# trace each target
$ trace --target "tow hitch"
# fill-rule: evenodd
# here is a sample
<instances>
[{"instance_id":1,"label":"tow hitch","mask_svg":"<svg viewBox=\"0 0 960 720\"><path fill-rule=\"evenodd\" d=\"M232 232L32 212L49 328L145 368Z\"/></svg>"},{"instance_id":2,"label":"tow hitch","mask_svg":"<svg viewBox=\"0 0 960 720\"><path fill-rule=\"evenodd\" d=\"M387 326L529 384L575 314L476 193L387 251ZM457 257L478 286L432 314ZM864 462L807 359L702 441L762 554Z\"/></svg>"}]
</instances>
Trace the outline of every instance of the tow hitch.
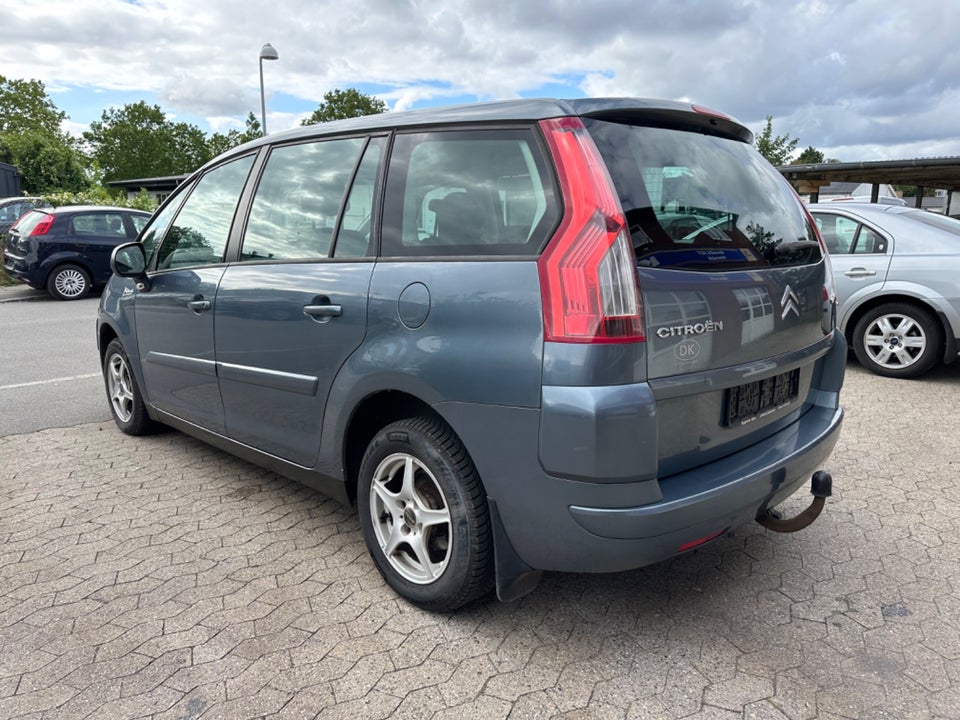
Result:
<instances>
[{"instance_id":1,"label":"tow hitch","mask_svg":"<svg viewBox=\"0 0 960 720\"><path fill-rule=\"evenodd\" d=\"M782 518L774 509L768 509L757 517L757 522L763 526L773 531L783 533L791 533L804 529L817 519L825 504L825 499L832 494L832 477L827 471L819 470L812 475L811 484L811 492L814 497L809 507L795 517L788 519Z\"/></svg>"}]
</instances>

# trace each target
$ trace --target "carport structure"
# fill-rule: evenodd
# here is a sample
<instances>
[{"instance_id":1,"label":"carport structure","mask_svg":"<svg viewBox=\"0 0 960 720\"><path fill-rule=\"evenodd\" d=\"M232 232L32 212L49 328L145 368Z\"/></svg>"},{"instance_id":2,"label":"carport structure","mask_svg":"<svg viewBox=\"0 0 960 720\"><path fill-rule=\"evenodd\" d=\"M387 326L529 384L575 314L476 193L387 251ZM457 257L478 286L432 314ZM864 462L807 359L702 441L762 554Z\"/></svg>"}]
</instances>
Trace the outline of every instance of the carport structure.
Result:
<instances>
[{"instance_id":1,"label":"carport structure","mask_svg":"<svg viewBox=\"0 0 960 720\"><path fill-rule=\"evenodd\" d=\"M817 202L820 188L833 182L872 183L871 202L877 202L880 184L917 185L916 207L921 207L924 188L944 189L948 191L947 214L951 214L951 203L954 193L960 190L960 157L953 156L940 158L927 158L903 160L807 164L782 166L778 168L800 194L810 194L810 202Z\"/></svg>"}]
</instances>

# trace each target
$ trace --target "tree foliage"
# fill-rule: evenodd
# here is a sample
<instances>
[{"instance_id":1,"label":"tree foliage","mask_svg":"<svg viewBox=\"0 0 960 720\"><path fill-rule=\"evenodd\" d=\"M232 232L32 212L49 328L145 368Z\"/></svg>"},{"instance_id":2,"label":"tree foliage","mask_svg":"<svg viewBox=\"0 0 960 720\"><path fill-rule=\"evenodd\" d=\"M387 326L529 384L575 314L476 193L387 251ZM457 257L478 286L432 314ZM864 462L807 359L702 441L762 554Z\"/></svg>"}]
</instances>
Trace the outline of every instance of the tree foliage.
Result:
<instances>
[{"instance_id":1,"label":"tree foliage","mask_svg":"<svg viewBox=\"0 0 960 720\"><path fill-rule=\"evenodd\" d=\"M755 139L755 144L758 151L775 167L788 164L799 142L798 138L791 138L788 134L774 136L772 126L772 116L767 115L765 127Z\"/></svg>"},{"instance_id":2,"label":"tree foliage","mask_svg":"<svg viewBox=\"0 0 960 720\"><path fill-rule=\"evenodd\" d=\"M58 110L47 94L44 84L37 80L28 80L8 79L0 74L0 134L40 131L50 135L61 135L61 122L66 118L66 114Z\"/></svg>"},{"instance_id":3,"label":"tree foliage","mask_svg":"<svg viewBox=\"0 0 960 720\"><path fill-rule=\"evenodd\" d=\"M816 164L825 163L826 159L824 153L812 146L808 146L790 163L795 165L800 164Z\"/></svg>"},{"instance_id":4,"label":"tree foliage","mask_svg":"<svg viewBox=\"0 0 960 720\"><path fill-rule=\"evenodd\" d=\"M61 130L60 125L67 115L58 110L47 94L43 82L11 79L0 76L0 161L14 165L19 169L22 191L29 194L39 194L54 189L81 190L87 183L80 156L72 140Z\"/></svg>"},{"instance_id":5,"label":"tree foliage","mask_svg":"<svg viewBox=\"0 0 960 720\"><path fill-rule=\"evenodd\" d=\"M93 159L102 170L104 182L149 177L175 175L191 172L211 158L206 138L200 129L186 123L171 123L158 105L150 106L142 101L125 105L121 109L112 108L103 112L100 121L92 122L89 130L83 133Z\"/></svg>"},{"instance_id":6,"label":"tree foliage","mask_svg":"<svg viewBox=\"0 0 960 720\"><path fill-rule=\"evenodd\" d=\"M324 100L312 114L302 121L301 125L304 126L341 119L351 118L383 113L388 110L386 103L378 98L365 94L352 87L345 90L335 89L324 94Z\"/></svg>"}]
</instances>

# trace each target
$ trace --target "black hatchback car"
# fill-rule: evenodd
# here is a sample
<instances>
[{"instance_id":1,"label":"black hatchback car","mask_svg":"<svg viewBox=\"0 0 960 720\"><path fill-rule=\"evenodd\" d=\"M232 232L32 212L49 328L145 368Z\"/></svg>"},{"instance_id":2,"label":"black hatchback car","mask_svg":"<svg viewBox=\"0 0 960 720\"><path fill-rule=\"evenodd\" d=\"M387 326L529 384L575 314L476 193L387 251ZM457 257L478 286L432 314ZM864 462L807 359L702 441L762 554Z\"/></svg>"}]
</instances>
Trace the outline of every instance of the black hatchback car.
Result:
<instances>
[{"instance_id":1,"label":"black hatchback car","mask_svg":"<svg viewBox=\"0 0 960 720\"><path fill-rule=\"evenodd\" d=\"M106 283L111 274L109 263L112 252L116 246L133 240L151 217L150 213L126 208L106 206L68 206L48 209L35 209L26 214L10 229L5 246L4 271L34 288L45 289L57 300L74 300L86 296L92 288Z\"/></svg>"}]
</instances>

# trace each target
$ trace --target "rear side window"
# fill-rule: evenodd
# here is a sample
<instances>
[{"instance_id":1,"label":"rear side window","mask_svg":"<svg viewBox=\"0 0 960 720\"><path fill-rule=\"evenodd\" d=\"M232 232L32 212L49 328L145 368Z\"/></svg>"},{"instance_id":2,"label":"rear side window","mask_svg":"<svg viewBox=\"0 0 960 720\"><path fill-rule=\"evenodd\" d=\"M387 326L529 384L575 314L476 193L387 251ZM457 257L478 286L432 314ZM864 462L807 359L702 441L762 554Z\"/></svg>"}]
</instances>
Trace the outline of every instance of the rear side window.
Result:
<instances>
[{"instance_id":1,"label":"rear side window","mask_svg":"<svg viewBox=\"0 0 960 720\"><path fill-rule=\"evenodd\" d=\"M790 185L750 146L735 140L668 128L637 126L594 119L584 120L608 167L623 206L638 262L642 266L721 271L762 267L802 265L820 262L822 254L815 233Z\"/></svg>"},{"instance_id":2,"label":"rear side window","mask_svg":"<svg viewBox=\"0 0 960 720\"><path fill-rule=\"evenodd\" d=\"M873 230L853 219L829 213L820 213L814 212L814 218L828 251L832 254L882 254L886 252L886 239Z\"/></svg>"},{"instance_id":3,"label":"rear side window","mask_svg":"<svg viewBox=\"0 0 960 720\"><path fill-rule=\"evenodd\" d=\"M206 173L198 182L164 237L158 251L157 270L212 264L222 262L230 230L240 195L253 161L253 156L249 155L220 166Z\"/></svg>"},{"instance_id":4,"label":"rear side window","mask_svg":"<svg viewBox=\"0 0 960 720\"><path fill-rule=\"evenodd\" d=\"M354 171L365 143L363 137L304 143L274 148L271 152L256 192L247 225L241 252L241 261L310 259L328 258L336 224L349 180Z\"/></svg>"},{"instance_id":5,"label":"rear side window","mask_svg":"<svg viewBox=\"0 0 960 720\"><path fill-rule=\"evenodd\" d=\"M382 236L383 256L528 255L539 252L559 216L552 176L547 170L537 138L530 129L500 129L402 134L396 137L388 178Z\"/></svg>"},{"instance_id":6,"label":"rear side window","mask_svg":"<svg viewBox=\"0 0 960 720\"><path fill-rule=\"evenodd\" d=\"M91 236L123 238L127 236L123 221L123 215L119 213L90 213L76 216L71 219L72 234L82 236L86 235Z\"/></svg>"}]
</instances>

